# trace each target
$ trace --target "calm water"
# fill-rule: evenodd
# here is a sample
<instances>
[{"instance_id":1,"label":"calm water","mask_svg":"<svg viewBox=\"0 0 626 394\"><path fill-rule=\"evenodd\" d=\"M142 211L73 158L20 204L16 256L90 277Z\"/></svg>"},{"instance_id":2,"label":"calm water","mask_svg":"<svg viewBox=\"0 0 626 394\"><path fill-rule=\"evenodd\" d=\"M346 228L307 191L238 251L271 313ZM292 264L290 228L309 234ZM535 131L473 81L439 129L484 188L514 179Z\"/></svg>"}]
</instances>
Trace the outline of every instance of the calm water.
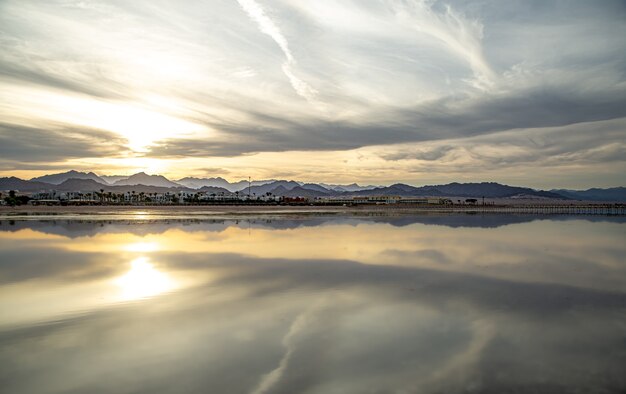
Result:
<instances>
[{"instance_id":1,"label":"calm water","mask_svg":"<svg viewBox=\"0 0 626 394\"><path fill-rule=\"evenodd\" d=\"M153 219L149 217L92 219L0 220L0 392L13 393L494 393L625 392L626 383L626 220L606 217L458 216L387 216L365 217L301 216L198 220Z\"/></svg>"}]
</instances>

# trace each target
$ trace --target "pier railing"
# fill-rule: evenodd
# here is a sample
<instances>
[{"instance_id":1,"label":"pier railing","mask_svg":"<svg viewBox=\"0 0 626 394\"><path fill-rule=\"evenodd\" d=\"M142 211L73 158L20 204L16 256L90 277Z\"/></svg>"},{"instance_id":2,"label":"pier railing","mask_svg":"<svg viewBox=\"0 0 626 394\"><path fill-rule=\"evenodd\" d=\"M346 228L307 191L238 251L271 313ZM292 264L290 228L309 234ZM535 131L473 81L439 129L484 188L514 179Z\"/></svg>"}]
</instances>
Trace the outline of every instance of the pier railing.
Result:
<instances>
[{"instance_id":1,"label":"pier railing","mask_svg":"<svg viewBox=\"0 0 626 394\"><path fill-rule=\"evenodd\" d=\"M437 212L455 212L478 213L492 213L547 214L597 215L626 215L626 205L622 204L575 204L571 205L559 204L550 205L546 204L510 205L426 205L417 204L413 205L385 205L378 206L381 210L404 211L411 210ZM371 210L376 208L370 205L366 209Z\"/></svg>"}]
</instances>

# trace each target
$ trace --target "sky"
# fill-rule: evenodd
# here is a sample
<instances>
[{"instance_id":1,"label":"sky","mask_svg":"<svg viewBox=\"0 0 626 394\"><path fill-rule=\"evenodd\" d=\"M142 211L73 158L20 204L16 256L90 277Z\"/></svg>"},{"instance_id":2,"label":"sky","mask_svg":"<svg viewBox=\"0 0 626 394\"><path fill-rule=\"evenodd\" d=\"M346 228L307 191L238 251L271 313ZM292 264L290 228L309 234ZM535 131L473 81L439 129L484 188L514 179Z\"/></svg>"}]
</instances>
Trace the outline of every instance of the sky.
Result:
<instances>
[{"instance_id":1,"label":"sky","mask_svg":"<svg viewBox=\"0 0 626 394\"><path fill-rule=\"evenodd\" d=\"M0 176L31 177L73 169L107 175L127 175L141 171L178 179L186 176L267 179L293 179L309 182L380 184L407 183L416 185L458 182L489 181L543 188L626 187L626 1L525 1L313 0L133 0L0 0Z\"/></svg>"}]
</instances>

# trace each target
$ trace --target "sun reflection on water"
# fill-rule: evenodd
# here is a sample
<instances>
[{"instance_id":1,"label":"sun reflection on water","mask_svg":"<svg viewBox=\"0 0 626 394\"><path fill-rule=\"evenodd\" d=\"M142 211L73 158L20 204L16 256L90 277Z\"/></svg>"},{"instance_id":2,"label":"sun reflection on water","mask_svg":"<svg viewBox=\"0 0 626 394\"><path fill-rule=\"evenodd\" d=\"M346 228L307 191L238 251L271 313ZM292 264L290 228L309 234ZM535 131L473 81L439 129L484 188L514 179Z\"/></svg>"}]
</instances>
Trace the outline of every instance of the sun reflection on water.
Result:
<instances>
[{"instance_id":1,"label":"sun reflection on water","mask_svg":"<svg viewBox=\"0 0 626 394\"><path fill-rule=\"evenodd\" d=\"M149 218L150 216L148 212L142 211L137 211L132 214L132 218L136 220L144 220Z\"/></svg>"},{"instance_id":2,"label":"sun reflection on water","mask_svg":"<svg viewBox=\"0 0 626 394\"><path fill-rule=\"evenodd\" d=\"M131 262L131 269L125 274L114 281L121 291L121 298L124 300L136 300L151 297L169 291L174 287L174 284L168 275L156 269L153 264L149 262L148 258L144 257L139 257Z\"/></svg>"},{"instance_id":3,"label":"sun reflection on water","mask_svg":"<svg viewBox=\"0 0 626 394\"><path fill-rule=\"evenodd\" d=\"M143 253L154 252L158 250L159 250L159 244L156 242L137 242L130 244L126 245L123 249L130 252L138 252Z\"/></svg>"}]
</instances>

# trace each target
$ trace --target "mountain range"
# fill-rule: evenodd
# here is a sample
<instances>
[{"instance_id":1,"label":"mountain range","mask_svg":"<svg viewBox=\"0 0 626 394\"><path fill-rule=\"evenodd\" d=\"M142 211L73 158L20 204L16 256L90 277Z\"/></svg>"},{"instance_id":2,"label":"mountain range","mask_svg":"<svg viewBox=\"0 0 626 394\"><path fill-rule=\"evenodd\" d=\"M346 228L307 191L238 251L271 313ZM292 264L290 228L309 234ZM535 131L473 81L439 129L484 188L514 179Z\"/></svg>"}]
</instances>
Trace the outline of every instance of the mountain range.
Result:
<instances>
[{"instance_id":1,"label":"mountain range","mask_svg":"<svg viewBox=\"0 0 626 394\"><path fill-rule=\"evenodd\" d=\"M231 192L241 191L251 186L259 186L276 181L275 179L267 180L253 181L249 182L245 180L241 180L237 182L232 183L220 177L212 178L201 178L187 177L178 180L175 182L181 185L193 189L199 189L203 187L221 187Z\"/></svg>"},{"instance_id":2,"label":"mountain range","mask_svg":"<svg viewBox=\"0 0 626 394\"><path fill-rule=\"evenodd\" d=\"M96 182L103 184L107 184L107 181L92 172L81 172L73 170L63 173L53 174L32 178L31 181L42 182L51 184L58 185L64 182L69 179L90 179Z\"/></svg>"},{"instance_id":3,"label":"mountain range","mask_svg":"<svg viewBox=\"0 0 626 394\"><path fill-rule=\"evenodd\" d=\"M128 176L99 176L92 172L81 172L72 170L64 173L46 175L28 180L12 177L0 178L0 191L14 190L32 192L52 189L62 191L102 191L120 193L133 190L137 193L158 193L179 191L233 194L260 196L268 194L287 197L360 196L385 195L407 196L494 198L535 198L626 202L626 187L602 189L596 188L585 190L554 189L547 191L501 184L493 182L471 183L451 183L443 185L430 185L418 187L399 183L389 186L361 186L357 184L339 185L307 183L290 180L265 180L249 182L245 180L231 183L222 178L198 178L186 177L174 182L161 175L149 175L143 172Z\"/></svg>"},{"instance_id":4,"label":"mountain range","mask_svg":"<svg viewBox=\"0 0 626 394\"><path fill-rule=\"evenodd\" d=\"M143 172L141 172L122 179L118 180L111 185L116 186L128 186L141 185L161 187L172 188L178 188L183 186L179 184L171 181L161 175L149 175Z\"/></svg>"},{"instance_id":5,"label":"mountain range","mask_svg":"<svg viewBox=\"0 0 626 394\"><path fill-rule=\"evenodd\" d=\"M626 201L626 187L615 187L613 188L604 189L598 188L593 188L581 191L562 189L550 190L553 192L568 198L578 200L603 201Z\"/></svg>"}]
</instances>

